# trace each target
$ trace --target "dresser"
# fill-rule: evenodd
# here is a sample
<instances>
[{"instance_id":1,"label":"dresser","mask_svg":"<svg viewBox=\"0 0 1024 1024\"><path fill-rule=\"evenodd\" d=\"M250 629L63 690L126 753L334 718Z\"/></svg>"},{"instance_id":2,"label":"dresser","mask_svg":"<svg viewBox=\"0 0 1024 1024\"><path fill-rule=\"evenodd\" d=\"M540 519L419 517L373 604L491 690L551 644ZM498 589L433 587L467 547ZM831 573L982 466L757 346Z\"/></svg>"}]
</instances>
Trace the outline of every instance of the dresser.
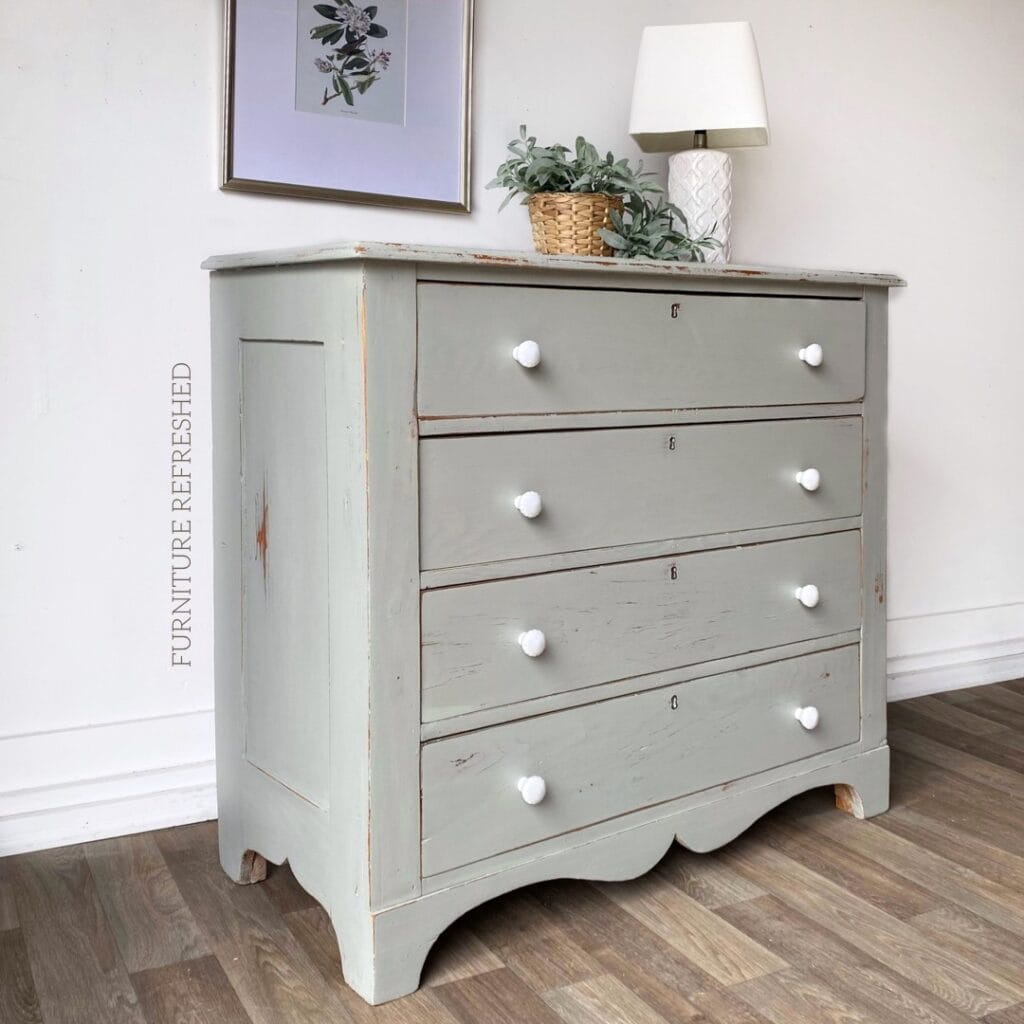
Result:
<instances>
[{"instance_id":1,"label":"dresser","mask_svg":"<svg viewBox=\"0 0 1024 1024\"><path fill-rule=\"evenodd\" d=\"M628 880L653 867L673 841L703 852L727 843L773 806L811 787L834 786L838 808L863 818L887 809L889 761L885 727L885 499L886 325L891 276L453 251L385 244L351 244L213 258L204 265L212 271L215 654L221 864L237 883L256 882L283 860L334 921L346 981L372 1004L415 991L426 953L441 931L467 910L510 889L553 877Z\"/></svg>"}]
</instances>

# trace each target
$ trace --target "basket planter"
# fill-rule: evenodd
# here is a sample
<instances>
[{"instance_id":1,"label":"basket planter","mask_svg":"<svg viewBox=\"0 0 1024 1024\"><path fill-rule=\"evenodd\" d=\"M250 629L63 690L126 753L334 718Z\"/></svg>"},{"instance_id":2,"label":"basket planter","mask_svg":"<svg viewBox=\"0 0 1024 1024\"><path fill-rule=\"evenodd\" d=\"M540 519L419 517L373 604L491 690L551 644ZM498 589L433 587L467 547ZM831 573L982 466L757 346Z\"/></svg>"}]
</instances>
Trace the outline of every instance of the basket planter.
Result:
<instances>
[{"instance_id":1,"label":"basket planter","mask_svg":"<svg viewBox=\"0 0 1024 1024\"><path fill-rule=\"evenodd\" d=\"M613 251L598 234L598 229L611 227L608 214L613 210L623 210L623 201L619 197L603 193L543 192L529 195L528 205L535 248L540 254L555 255L610 256Z\"/></svg>"}]
</instances>

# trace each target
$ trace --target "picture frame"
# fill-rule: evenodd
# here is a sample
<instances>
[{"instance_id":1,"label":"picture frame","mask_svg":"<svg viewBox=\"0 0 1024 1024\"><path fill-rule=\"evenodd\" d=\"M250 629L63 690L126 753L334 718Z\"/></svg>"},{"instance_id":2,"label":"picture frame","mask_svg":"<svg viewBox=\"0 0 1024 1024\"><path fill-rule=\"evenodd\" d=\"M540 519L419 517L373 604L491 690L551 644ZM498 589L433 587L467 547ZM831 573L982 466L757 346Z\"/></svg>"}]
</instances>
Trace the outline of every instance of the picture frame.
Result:
<instances>
[{"instance_id":1,"label":"picture frame","mask_svg":"<svg viewBox=\"0 0 1024 1024\"><path fill-rule=\"evenodd\" d=\"M473 0L374 0L364 6L364 0L226 0L223 134L221 188L225 190L467 214L470 209L470 139L473 30Z\"/></svg>"}]
</instances>

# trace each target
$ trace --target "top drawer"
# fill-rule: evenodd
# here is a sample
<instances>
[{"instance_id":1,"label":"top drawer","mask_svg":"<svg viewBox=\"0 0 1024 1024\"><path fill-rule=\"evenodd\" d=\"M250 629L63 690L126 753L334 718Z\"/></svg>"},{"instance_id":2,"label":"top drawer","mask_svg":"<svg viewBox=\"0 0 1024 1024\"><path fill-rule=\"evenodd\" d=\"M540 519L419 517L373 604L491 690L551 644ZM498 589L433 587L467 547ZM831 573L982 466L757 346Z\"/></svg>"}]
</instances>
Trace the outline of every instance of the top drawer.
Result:
<instances>
[{"instance_id":1,"label":"top drawer","mask_svg":"<svg viewBox=\"0 0 1024 1024\"><path fill-rule=\"evenodd\" d=\"M420 417L444 417L833 403L859 401L864 394L865 304L859 300L695 295L690 294L424 283L418 287L419 356L418 399ZM528 338L538 343L541 359L534 368L522 367L512 356L513 348ZM799 360L799 349L817 343L823 348L823 360L817 368Z\"/></svg>"}]
</instances>

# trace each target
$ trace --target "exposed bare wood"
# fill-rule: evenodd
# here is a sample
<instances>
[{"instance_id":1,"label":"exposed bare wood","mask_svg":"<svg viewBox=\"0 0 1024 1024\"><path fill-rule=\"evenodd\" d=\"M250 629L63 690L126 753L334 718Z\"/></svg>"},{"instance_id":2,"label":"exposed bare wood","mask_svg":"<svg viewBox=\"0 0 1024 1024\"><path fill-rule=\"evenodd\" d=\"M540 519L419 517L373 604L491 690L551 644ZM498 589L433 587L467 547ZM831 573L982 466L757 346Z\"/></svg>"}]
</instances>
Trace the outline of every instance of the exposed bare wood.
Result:
<instances>
[{"instance_id":1,"label":"exposed bare wood","mask_svg":"<svg viewBox=\"0 0 1024 1024\"><path fill-rule=\"evenodd\" d=\"M518 268L556 268L600 275L598 279L606 282L611 271L639 280L647 276L663 277L668 270L679 282L687 279L749 282L780 281L862 284L890 287L904 285L903 279L890 275L858 272L814 271L768 267L754 267L708 263L677 263L673 264L591 257L548 257L526 252L479 251L469 252L434 246L355 241L326 245L211 257L202 264L205 269L215 270L287 265L295 263L355 260L373 260L482 266L493 265Z\"/></svg>"}]
</instances>

